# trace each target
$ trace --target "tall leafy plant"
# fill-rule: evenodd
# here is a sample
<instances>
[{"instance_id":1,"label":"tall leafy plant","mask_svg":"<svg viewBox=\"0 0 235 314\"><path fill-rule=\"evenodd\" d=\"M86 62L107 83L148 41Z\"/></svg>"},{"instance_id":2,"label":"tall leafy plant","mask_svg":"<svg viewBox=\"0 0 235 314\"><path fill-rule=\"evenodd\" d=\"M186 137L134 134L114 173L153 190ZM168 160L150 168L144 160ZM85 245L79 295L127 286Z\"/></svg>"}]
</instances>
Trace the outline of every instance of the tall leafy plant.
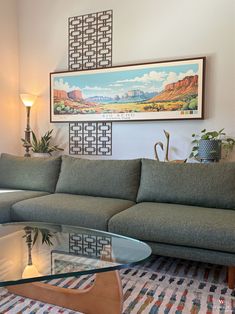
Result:
<instances>
[{"instance_id":1,"label":"tall leafy plant","mask_svg":"<svg viewBox=\"0 0 235 314\"><path fill-rule=\"evenodd\" d=\"M53 246L53 242L51 241L54 236L54 235L50 230L42 228L32 227L27 226L27 227L24 228L25 231L25 235L22 237L27 239L27 236L30 231L30 238L33 237L32 242L32 244L33 246L36 242L40 234L41 234L41 244L45 244L44 243L49 246Z\"/></svg>"},{"instance_id":2,"label":"tall leafy plant","mask_svg":"<svg viewBox=\"0 0 235 314\"><path fill-rule=\"evenodd\" d=\"M28 144L31 145L32 151L35 153L47 153L51 155L52 152L57 151L63 151L63 148L61 148L57 145L51 145L50 143L52 136L53 129L44 134L41 138L37 139L37 138L34 132L32 130L32 139L31 143L30 143L24 139L21 139L24 144Z\"/></svg>"},{"instance_id":3,"label":"tall leafy plant","mask_svg":"<svg viewBox=\"0 0 235 314\"><path fill-rule=\"evenodd\" d=\"M226 138L226 133L224 132L224 128L218 131L208 131L204 129L199 133L201 134L192 134L192 139L193 137L192 143L193 145L191 153L189 157L191 158L195 158L197 159L199 154L199 150L200 140L216 140L221 141L222 148L224 149L225 153L225 158L232 151L235 145L235 141L233 138L227 137Z\"/></svg>"}]
</instances>

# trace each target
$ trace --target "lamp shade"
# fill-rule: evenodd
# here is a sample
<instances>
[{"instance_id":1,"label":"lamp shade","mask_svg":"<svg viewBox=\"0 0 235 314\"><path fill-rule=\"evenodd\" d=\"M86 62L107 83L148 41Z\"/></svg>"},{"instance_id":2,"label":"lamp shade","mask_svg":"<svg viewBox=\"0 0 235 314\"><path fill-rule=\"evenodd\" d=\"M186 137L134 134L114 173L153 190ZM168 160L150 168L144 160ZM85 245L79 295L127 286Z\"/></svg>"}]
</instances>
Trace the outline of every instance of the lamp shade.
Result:
<instances>
[{"instance_id":1,"label":"lamp shade","mask_svg":"<svg viewBox=\"0 0 235 314\"><path fill-rule=\"evenodd\" d=\"M31 107L34 103L37 97L36 95L26 94L20 94L20 97L23 103L26 107Z\"/></svg>"}]
</instances>

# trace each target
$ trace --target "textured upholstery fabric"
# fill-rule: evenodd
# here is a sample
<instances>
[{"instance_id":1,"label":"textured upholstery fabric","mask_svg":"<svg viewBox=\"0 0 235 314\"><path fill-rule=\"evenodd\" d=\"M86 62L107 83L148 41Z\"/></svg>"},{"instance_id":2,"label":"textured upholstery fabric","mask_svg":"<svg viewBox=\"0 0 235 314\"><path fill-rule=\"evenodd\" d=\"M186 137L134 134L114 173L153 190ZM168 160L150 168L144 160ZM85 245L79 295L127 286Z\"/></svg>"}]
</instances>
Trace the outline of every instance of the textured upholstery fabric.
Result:
<instances>
[{"instance_id":1,"label":"textured upholstery fabric","mask_svg":"<svg viewBox=\"0 0 235 314\"><path fill-rule=\"evenodd\" d=\"M10 209L12 205L19 201L40 196L46 195L49 194L45 192L31 191L19 191L5 192L4 194L4 190L0 189L0 223L9 222L11 221L10 213Z\"/></svg>"},{"instance_id":2,"label":"textured upholstery fabric","mask_svg":"<svg viewBox=\"0 0 235 314\"><path fill-rule=\"evenodd\" d=\"M107 230L108 220L114 215L122 210L126 209L134 204L132 201L117 199L105 198L57 193L59 194L54 194L43 197L33 199L20 202L14 205L11 210L11 217L13 221L37 221L50 222L62 224L74 225L103 230Z\"/></svg>"},{"instance_id":3,"label":"textured upholstery fabric","mask_svg":"<svg viewBox=\"0 0 235 314\"><path fill-rule=\"evenodd\" d=\"M6 154L2 154L0 160L0 188L6 188L28 190L44 191L49 192L54 192L57 181L59 175L61 160L60 158L29 158L14 156Z\"/></svg>"},{"instance_id":4,"label":"textured upholstery fabric","mask_svg":"<svg viewBox=\"0 0 235 314\"><path fill-rule=\"evenodd\" d=\"M179 258L192 260L201 262L208 263L223 265L229 265L227 266L235 265L235 254L225 252L208 250L206 249L186 247L182 246L172 245L154 242L147 242L148 245L150 245L153 254L159 255Z\"/></svg>"},{"instance_id":5,"label":"textured upholstery fabric","mask_svg":"<svg viewBox=\"0 0 235 314\"><path fill-rule=\"evenodd\" d=\"M158 162L154 160L143 159L142 164L141 181L137 199L138 202L161 202L203 206L206 207L225 208L235 209L235 162L204 164L188 163L182 164Z\"/></svg>"},{"instance_id":6,"label":"textured upholstery fabric","mask_svg":"<svg viewBox=\"0 0 235 314\"><path fill-rule=\"evenodd\" d=\"M181 205L161 203L148 203L140 203L114 216L109 223L109 231L140 239L145 241L158 242L185 246L209 249L214 250L231 252L235 253L235 211L229 210Z\"/></svg>"},{"instance_id":7,"label":"textured upholstery fabric","mask_svg":"<svg viewBox=\"0 0 235 314\"><path fill-rule=\"evenodd\" d=\"M140 160L88 160L75 158L67 156L63 156L62 161L61 172L56 189L56 192L63 193L67 193L83 195L107 197L126 199L135 201L139 186L140 174Z\"/></svg>"}]
</instances>

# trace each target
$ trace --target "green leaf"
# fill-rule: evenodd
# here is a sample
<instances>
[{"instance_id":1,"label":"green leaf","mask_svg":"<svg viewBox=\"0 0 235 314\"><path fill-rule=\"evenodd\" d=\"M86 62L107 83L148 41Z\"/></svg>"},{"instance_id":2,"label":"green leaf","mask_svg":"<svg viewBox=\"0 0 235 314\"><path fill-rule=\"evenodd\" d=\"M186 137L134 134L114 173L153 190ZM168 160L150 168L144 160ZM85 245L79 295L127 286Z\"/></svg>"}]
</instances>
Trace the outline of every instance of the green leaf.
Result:
<instances>
[{"instance_id":1,"label":"green leaf","mask_svg":"<svg viewBox=\"0 0 235 314\"><path fill-rule=\"evenodd\" d=\"M35 134L32 130L32 144L31 142L32 147L32 151L36 153L47 153L51 154L54 151L63 151L64 149L59 147L58 145L54 145L50 146L50 143L52 136L53 129L48 131L39 139L37 139Z\"/></svg>"},{"instance_id":2,"label":"green leaf","mask_svg":"<svg viewBox=\"0 0 235 314\"><path fill-rule=\"evenodd\" d=\"M38 145L36 136L34 132L32 130L32 133L33 145L36 146Z\"/></svg>"},{"instance_id":3,"label":"green leaf","mask_svg":"<svg viewBox=\"0 0 235 314\"><path fill-rule=\"evenodd\" d=\"M33 246L35 244L38 237L39 232L38 234L38 228L34 228L34 233L35 231L33 241Z\"/></svg>"},{"instance_id":4,"label":"green leaf","mask_svg":"<svg viewBox=\"0 0 235 314\"><path fill-rule=\"evenodd\" d=\"M226 141L228 142L235 143L235 140L232 138L227 138Z\"/></svg>"},{"instance_id":5,"label":"green leaf","mask_svg":"<svg viewBox=\"0 0 235 314\"><path fill-rule=\"evenodd\" d=\"M219 133L215 131L211 132L210 131L210 136L214 139L216 139L219 135Z\"/></svg>"}]
</instances>

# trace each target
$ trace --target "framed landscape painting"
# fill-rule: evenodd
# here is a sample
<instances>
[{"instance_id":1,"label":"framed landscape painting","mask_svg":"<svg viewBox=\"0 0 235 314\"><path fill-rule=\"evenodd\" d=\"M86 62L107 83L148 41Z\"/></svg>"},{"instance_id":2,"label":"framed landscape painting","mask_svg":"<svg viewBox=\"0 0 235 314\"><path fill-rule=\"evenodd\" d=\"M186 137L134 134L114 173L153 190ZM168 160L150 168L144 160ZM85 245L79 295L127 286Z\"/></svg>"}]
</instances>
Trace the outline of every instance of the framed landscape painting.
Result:
<instances>
[{"instance_id":1,"label":"framed landscape painting","mask_svg":"<svg viewBox=\"0 0 235 314\"><path fill-rule=\"evenodd\" d=\"M121 66L117 66L109 68L93 70L75 71L50 73L50 92L51 104L50 108L51 122L101 121L123 121L154 120L203 119L203 105L205 62L205 57L198 58Z\"/></svg>"}]
</instances>

